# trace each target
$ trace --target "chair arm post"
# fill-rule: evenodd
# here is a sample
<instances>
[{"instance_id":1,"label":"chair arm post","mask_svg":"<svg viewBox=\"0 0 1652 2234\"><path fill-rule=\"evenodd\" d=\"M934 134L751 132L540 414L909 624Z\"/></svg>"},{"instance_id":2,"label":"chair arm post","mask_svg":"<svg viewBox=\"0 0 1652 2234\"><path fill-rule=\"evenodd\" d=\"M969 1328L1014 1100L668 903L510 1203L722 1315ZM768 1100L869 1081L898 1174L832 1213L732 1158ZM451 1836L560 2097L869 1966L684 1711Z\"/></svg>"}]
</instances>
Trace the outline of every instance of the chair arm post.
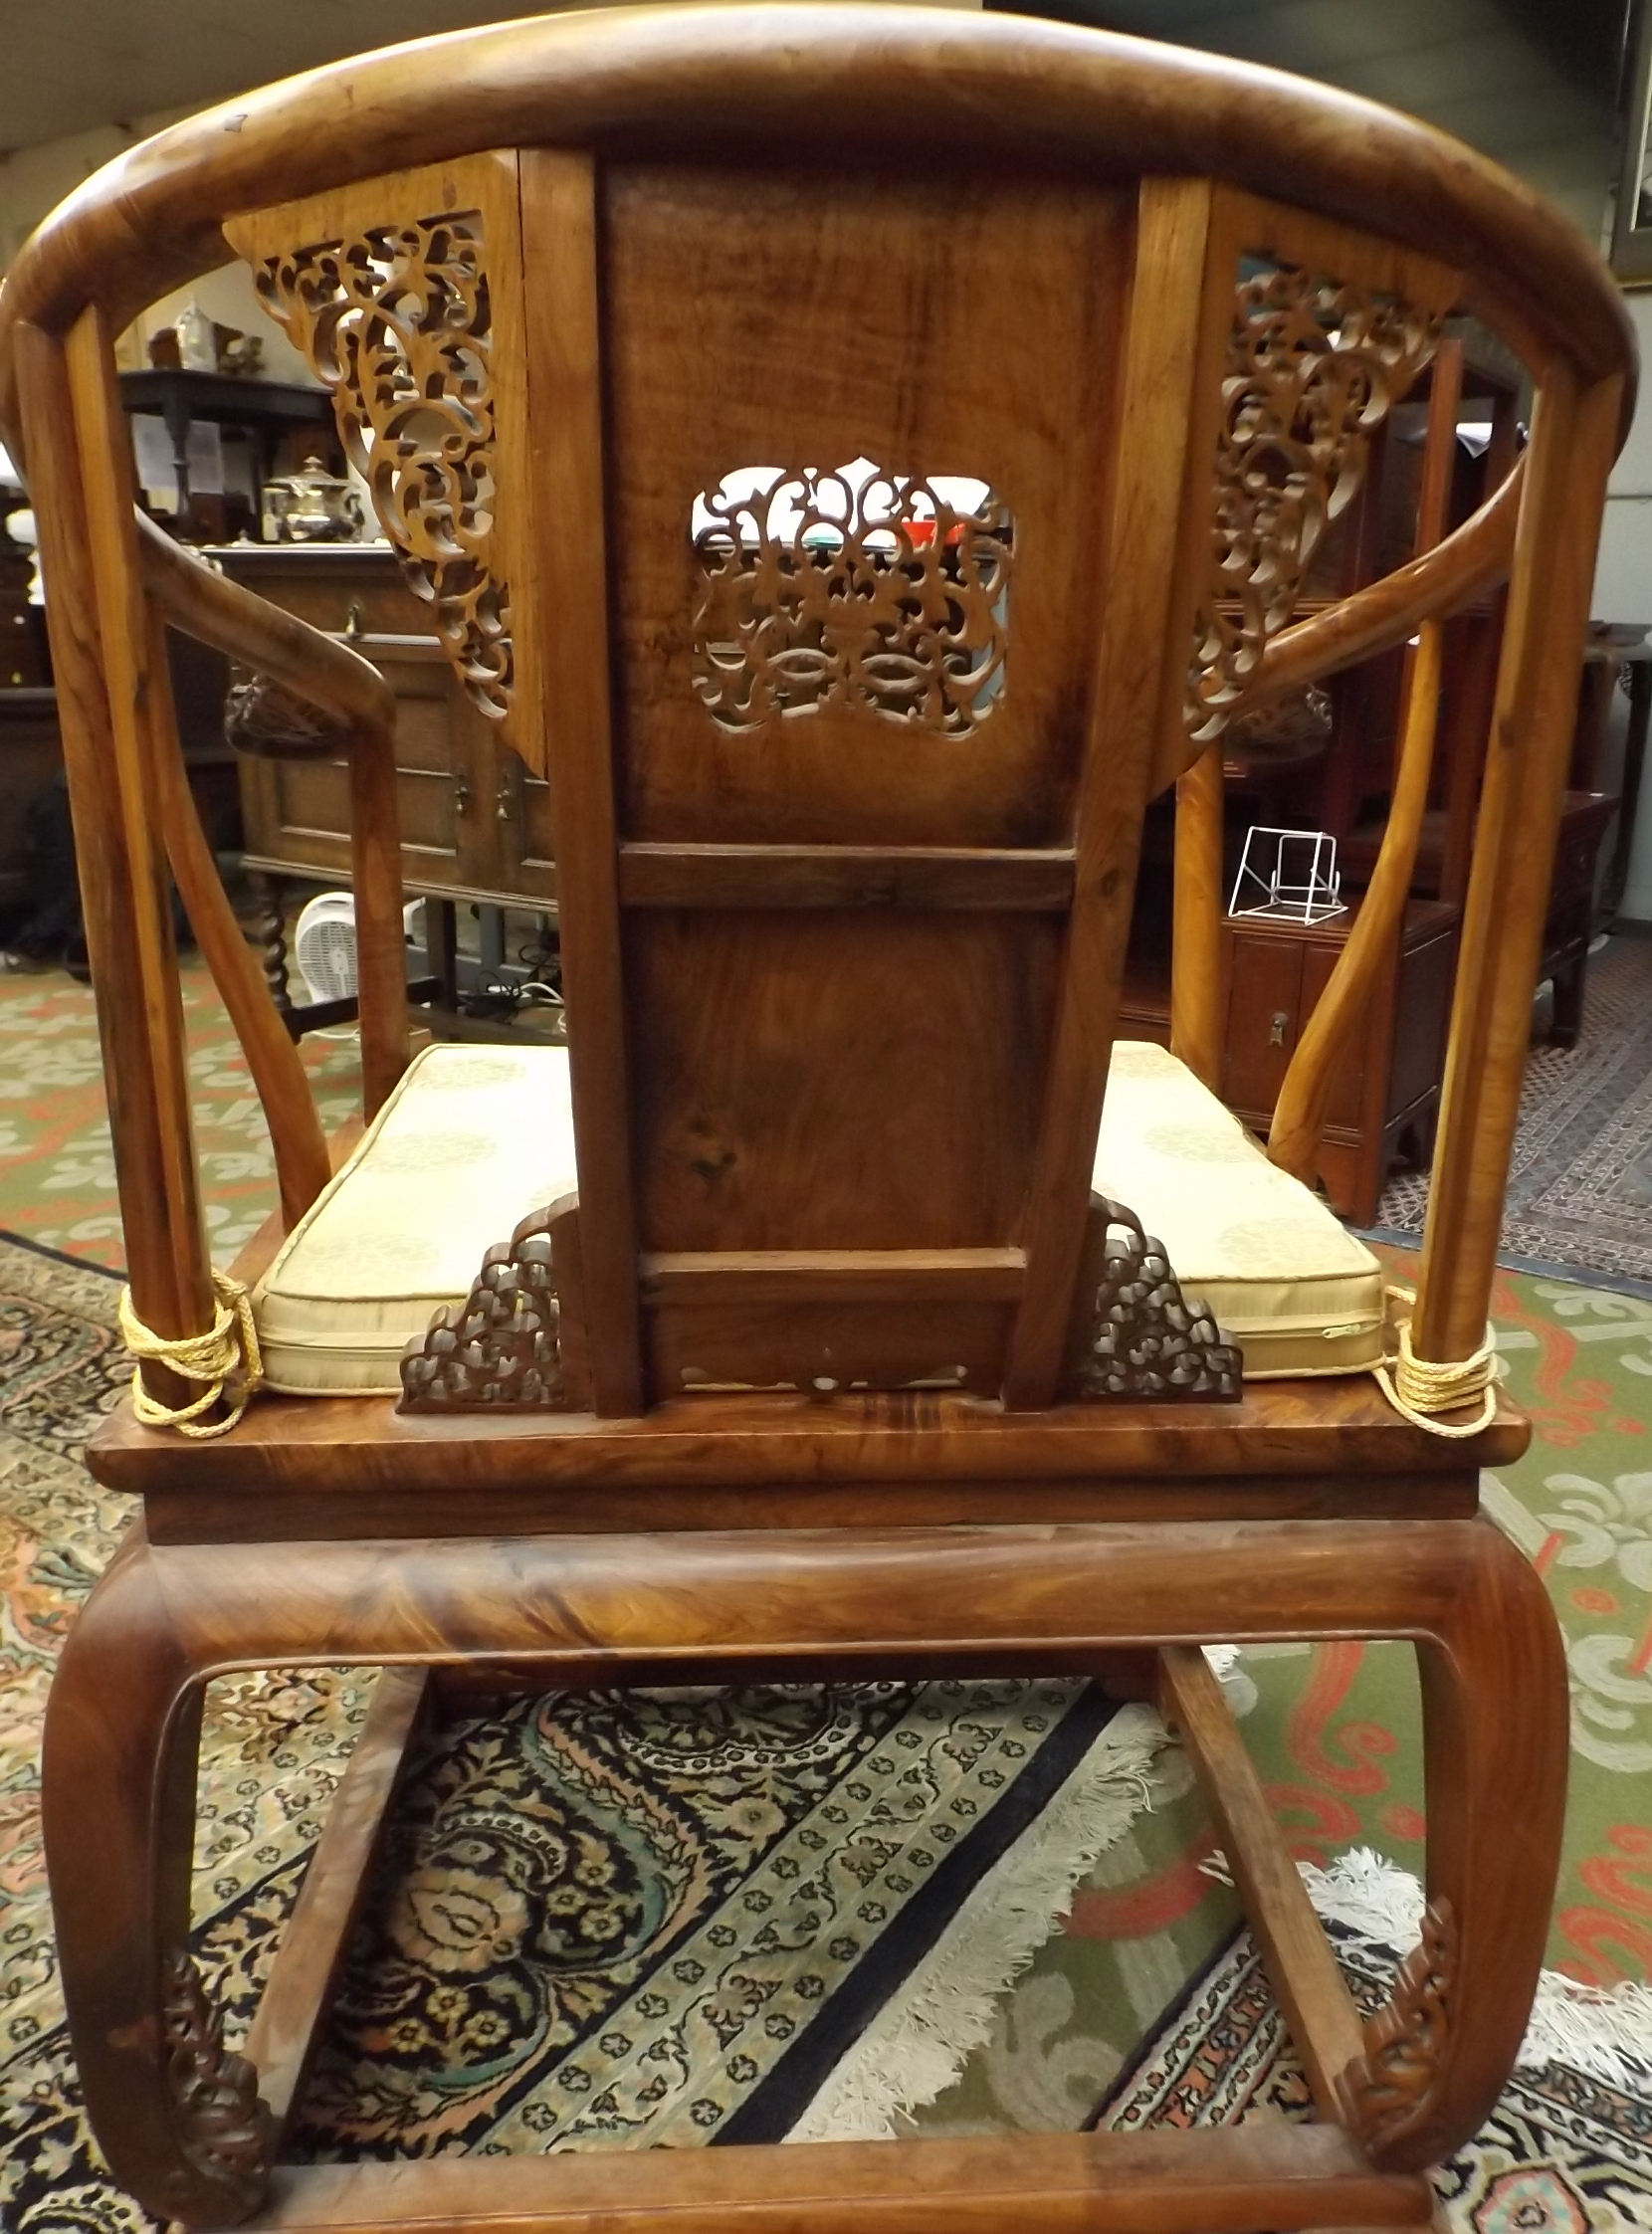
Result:
<instances>
[{"instance_id":1,"label":"chair arm post","mask_svg":"<svg viewBox=\"0 0 1652 2234\"><path fill-rule=\"evenodd\" d=\"M1566 367L1555 361L1539 385L1526 461L1513 575L1454 1000L1413 1339L1417 1356L1436 1363L1467 1359L1483 1341L1530 1034L1531 1010L1573 723L1606 479L1616 448L1623 380L1616 374L1582 390Z\"/></svg>"},{"instance_id":2,"label":"chair arm post","mask_svg":"<svg viewBox=\"0 0 1652 2234\"><path fill-rule=\"evenodd\" d=\"M196 939L242 1046L270 1130L284 1225L290 1231L329 1181L330 1165L325 1137L297 1048L273 1006L268 989L225 893L188 785L173 715L163 617L150 601L150 709L160 822L170 866Z\"/></svg>"},{"instance_id":3,"label":"chair arm post","mask_svg":"<svg viewBox=\"0 0 1652 2234\"><path fill-rule=\"evenodd\" d=\"M1443 626L1437 619L1425 622L1407 683L1399 761L1389 814L1374 870L1355 921L1294 1053L1279 1094L1268 1138L1269 1159L1310 1186L1316 1180L1319 1149L1335 1067L1358 1024L1383 961L1392 948L1406 905L1427 798L1440 698Z\"/></svg>"},{"instance_id":4,"label":"chair arm post","mask_svg":"<svg viewBox=\"0 0 1652 2234\"><path fill-rule=\"evenodd\" d=\"M364 1118L372 1120L408 1065L409 1027L394 730L377 727L358 732L349 757L351 863L356 907L357 977Z\"/></svg>"},{"instance_id":5,"label":"chair arm post","mask_svg":"<svg viewBox=\"0 0 1652 2234\"><path fill-rule=\"evenodd\" d=\"M1171 1051L1213 1092L1219 1092L1223 1036L1222 977L1224 782L1220 743L1210 746L1176 781L1170 1038Z\"/></svg>"},{"instance_id":6,"label":"chair arm post","mask_svg":"<svg viewBox=\"0 0 1652 2234\"><path fill-rule=\"evenodd\" d=\"M408 1063L408 1032L395 763L395 699L379 672L361 654L211 570L140 518L140 546L146 588L175 626L243 662L342 724L339 744L349 762L352 881L355 894L364 1116L374 1116Z\"/></svg>"},{"instance_id":7,"label":"chair arm post","mask_svg":"<svg viewBox=\"0 0 1652 2234\"><path fill-rule=\"evenodd\" d=\"M60 715L133 1307L143 1322L167 1340L210 1330L215 1312L192 1132L189 1084L166 867L157 830L153 729L142 713L149 700L148 649L132 542L129 440L114 388L112 350L101 313L92 307L62 340L28 324L17 328L16 349L30 491L38 522ZM196 1393L168 1367L144 1364L143 1383L155 1400L175 1407Z\"/></svg>"}]
</instances>

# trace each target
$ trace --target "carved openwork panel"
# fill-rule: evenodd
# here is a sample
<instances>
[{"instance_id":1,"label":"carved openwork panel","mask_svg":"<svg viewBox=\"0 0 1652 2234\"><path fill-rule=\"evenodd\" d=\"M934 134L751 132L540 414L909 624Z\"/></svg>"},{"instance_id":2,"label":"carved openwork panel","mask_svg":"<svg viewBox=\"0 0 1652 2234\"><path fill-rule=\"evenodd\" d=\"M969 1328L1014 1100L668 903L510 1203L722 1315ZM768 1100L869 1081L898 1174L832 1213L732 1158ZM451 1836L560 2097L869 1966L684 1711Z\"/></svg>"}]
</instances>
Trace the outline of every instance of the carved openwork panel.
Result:
<instances>
[{"instance_id":1,"label":"carved openwork panel","mask_svg":"<svg viewBox=\"0 0 1652 2234\"><path fill-rule=\"evenodd\" d=\"M1398 1966L1390 1996L1364 2027L1364 2053L1353 2059L1339 2079L1339 2094L1346 2122L1374 2161L1423 2116L1442 2069L1451 2025L1451 2005L1457 1959L1457 1925L1450 1903L1442 1898L1426 1905L1418 1943Z\"/></svg>"},{"instance_id":2,"label":"carved openwork panel","mask_svg":"<svg viewBox=\"0 0 1652 2234\"><path fill-rule=\"evenodd\" d=\"M224 729L225 739L237 750L255 757L291 758L335 757L349 744L349 725L301 699L268 676L235 670L225 703Z\"/></svg>"},{"instance_id":3,"label":"carved openwork panel","mask_svg":"<svg viewBox=\"0 0 1652 2234\"><path fill-rule=\"evenodd\" d=\"M262 2200L273 2151L274 2130L270 2112L258 2093L258 2073L248 2060L224 2047L222 2014L205 1987L190 1951L181 1948L170 1951L163 1964L161 2013L166 2071L184 2149L193 2163L209 2176L224 2181L249 2212Z\"/></svg>"},{"instance_id":4,"label":"carved openwork panel","mask_svg":"<svg viewBox=\"0 0 1652 2234\"><path fill-rule=\"evenodd\" d=\"M1192 739L1213 741L1255 671L1267 639L1289 624L1308 568L1328 525L1349 504L1361 484L1371 436L1435 352L1440 318L1392 295L1348 286L1290 264L1252 266L1238 283L1223 388L1223 414L1216 460L1211 568L1196 617L1186 721Z\"/></svg>"},{"instance_id":5,"label":"carved openwork panel","mask_svg":"<svg viewBox=\"0 0 1652 2234\"><path fill-rule=\"evenodd\" d=\"M696 499L691 532L702 575L695 621L695 688L718 723L735 731L832 708L859 709L962 738L989 717L1004 689L1014 524L1007 506L981 482L898 475L863 459L837 470L741 468Z\"/></svg>"},{"instance_id":6,"label":"carved openwork panel","mask_svg":"<svg viewBox=\"0 0 1652 2234\"><path fill-rule=\"evenodd\" d=\"M1097 1198L1095 1216L1106 1223L1098 1283L1095 1291L1088 1349L1077 1374L1077 1394L1084 1398L1194 1398L1238 1401L1242 1394L1240 1349L1224 1340L1211 1313L1198 1299L1185 1297L1161 1242L1147 1235L1134 1212L1119 1202Z\"/></svg>"},{"instance_id":7,"label":"carved openwork panel","mask_svg":"<svg viewBox=\"0 0 1652 2234\"><path fill-rule=\"evenodd\" d=\"M490 1247L465 1305L439 1313L422 1343L409 1349L401 1364L404 1410L441 1411L503 1408L536 1410L563 1409L565 1401L558 1334L559 1316L552 1261L553 1208L533 1214L516 1226L510 1242Z\"/></svg>"},{"instance_id":8,"label":"carved openwork panel","mask_svg":"<svg viewBox=\"0 0 1652 2234\"><path fill-rule=\"evenodd\" d=\"M399 552L411 587L432 608L433 624L473 701L496 719L509 711L514 672L510 592L494 561L497 468L494 379L490 359L493 325L482 217L473 209L368 227L347 238L312 243L262 260L254 273L262 300L332 392L341 440L369 489L380 524Z\"/></svg>"}]
</instances>

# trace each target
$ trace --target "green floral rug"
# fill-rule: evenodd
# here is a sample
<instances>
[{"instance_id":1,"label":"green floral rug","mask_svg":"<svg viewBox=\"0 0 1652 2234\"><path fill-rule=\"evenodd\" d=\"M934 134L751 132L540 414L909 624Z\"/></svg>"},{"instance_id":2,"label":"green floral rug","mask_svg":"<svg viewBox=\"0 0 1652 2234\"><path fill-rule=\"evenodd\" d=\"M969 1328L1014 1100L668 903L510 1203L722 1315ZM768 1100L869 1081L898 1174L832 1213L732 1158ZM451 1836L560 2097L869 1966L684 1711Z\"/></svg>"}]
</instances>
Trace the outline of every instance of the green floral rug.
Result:
<instances>
[{"instance_id":1,"label":"green floral rug","mask_svg":"<svg viewBox=\"0 0 1652 2234\"><path fill-rule=\"evenodd\" d=\"M897 2132L979 2132L1300 2114L1304 2101L1182 1759L1140 1708L1116 1709L1083 1684L935 1683L527 1699L440 1732L406 1786L304 2112L303 2144L312 2154L723 2142ZM35 1746L55 1650L124 1518L77 1463L80 1437L125 1376L110 1329L115 1284L98 1272L0 1244L0 2221L11 2234L135 2234L149 2223L106 2179L81 2120L61 2014L38 1839ZM1642 1402L1652 1370L1652 1304L1555 1282L1507 1278L1494 1307L1509 1382L1538 1421L1534 1452L1487 1492L1491 1511L1543 1566L1566 1632L1573 1683L1573 1772L1564 1869L1548 1958L1556 1974L1606 1987L1647 1978L1651 1948L1652 1489ZM1424 1824L1413 1676L1398 1647L1248 1651L1226 1678L1275 1807L1304 1863L1331 1867L1320 1892L1356 1993L1378 1998L1404 1932L1336 1889L1351 1847L1417 1872ZM213 1686L204 1751L196 1901L200 1959L240 2035L370 1694L372 1676L325 1671ZM1576 2052L1520 2074L1483 2135L1440 2178L1453 2234L1543 2234L1652 2225L1652 2077L1635 2052L1649 2037L1645 2007L1623 1993L1585 2009Z\"/></svg>"}]
</instances>

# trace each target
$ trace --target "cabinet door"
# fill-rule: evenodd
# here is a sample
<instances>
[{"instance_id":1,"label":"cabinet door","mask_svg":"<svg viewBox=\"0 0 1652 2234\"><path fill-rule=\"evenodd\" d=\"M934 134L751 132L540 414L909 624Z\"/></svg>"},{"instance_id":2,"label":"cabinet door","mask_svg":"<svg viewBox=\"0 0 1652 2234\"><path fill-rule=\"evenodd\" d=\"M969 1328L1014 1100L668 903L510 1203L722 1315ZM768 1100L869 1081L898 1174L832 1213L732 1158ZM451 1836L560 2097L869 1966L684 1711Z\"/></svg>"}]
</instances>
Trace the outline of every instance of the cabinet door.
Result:
<instances>
[{"instance_id":1,"label":"cabinet door","mask_svg":"<svg viewBox=\"0 0 1652 2234\"><path fill-rule=\"evenodd\" d=\"M1264 1120L1270 1116L1298 1037L1302 1001L1303 945L1294 938L1228 928L1229 985L1223 1099L1237 1114Z\"/></svg>"},{"instance_id":2,"label":"cabinet door","mask_svg":"<svg viewBox=\"0 0 1652 2234\"><path fill-rule=\"evenodd\" d=\"M1407 948L1401 957L1396 1001L1390 1073L1383 1109L1384 1121L1391 1120L1423 1100L1441 1084L1457 953L1458 927L1454 922L1434 936Z\"/></svg>"},{"instance_id":3,"label":"cabinet door","mask_svg":"<svg viewBox=\"0 0 1652 2234\"><path fill-rule=\"evenodd\" d=\"M1359 1023L1349 1034L1334 1066L1325 1121L1329 1128L1358 1133L1371 1114L1366 1105L1368 1067L1387 1063L1387 1047L1372 1044L1387 1013L1386 974L1379 979ZM1306 1024L1323 994L1342 950L1342 943L1309 945L1304 951L1302 1021Z\"/></svg>"},{"instance_id":4,"label":"cabinet door","mask_svg":"<svg viewBox=\"0 0 1652 2234\"><path fill-rule=\"evenodd\" d=\"M465 701L438 646L427 656L377 657L376 663L397 698L397 799L404 881L414 890L463 892L490 881L488 799L475 764L474 735L479 719ZM350 867L348 781L346 765L340 760L246 760L241 767L247 855L252 865L348 880Z\"/></svg>"},{"instance_id":5,"label":"cabinet door","mask_svg":"<svg viewBox=\"0 0 1652 2234\"><path fill-rule=\"evenodd\" d=\"M498 856L499 888L530 905L553 908L556 895L548 784L528 769L519 756L495 733L487 741L492 788L490 794Z\"/></svg>"}]
</instances>

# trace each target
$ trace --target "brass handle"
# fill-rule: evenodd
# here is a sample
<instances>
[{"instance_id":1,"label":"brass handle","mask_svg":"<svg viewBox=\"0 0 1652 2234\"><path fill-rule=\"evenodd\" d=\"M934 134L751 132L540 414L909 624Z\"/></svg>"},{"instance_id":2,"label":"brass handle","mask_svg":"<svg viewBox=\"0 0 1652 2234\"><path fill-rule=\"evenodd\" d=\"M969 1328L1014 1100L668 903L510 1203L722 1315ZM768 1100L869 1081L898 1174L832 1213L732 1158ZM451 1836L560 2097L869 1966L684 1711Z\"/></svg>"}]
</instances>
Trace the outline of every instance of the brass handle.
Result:
<instances>
[{"instance_id":1,"label":"brass handle","mask_svg":"<svg viewBox=\"0 0 1652 2234\"><path fill-rule=\"evenodd\" d=\"M1281 1010L1274 1013L1271 1024L1268 1045L1273 1046L1284 1046L1286 1037L1286 1033L1290 1020L1289 1012Z\"/></svg>"},{"instance_id":2,"label":"brass handle","mask_svg":"<svg viewBox=\"0 0 1652 2234\"><path fill-rule=\"evenodd\" d=\"M343 634L347 640L359 638L364 632L364 610L360 602L352 600L347 606Z\"/></svg>"},{"instance_id":3,"label":"brass handle","mask_svg":"<svg viewBox=\"0 0 1652 2234\"><path fill-rule=\"evenodd\" d=\"M512 821L516 813L516 798L511 776L507 774L501 778L496 794L496 819L503 824Z\"/></svg>"},{"instance_id":4,"label":"brass handle","mask_svg":"<svg viewBox=\"0 0 1652 2234\"><path fill-rule=\"evenodd\" d=\"M472 788L470 783L465 777L456 777L454 781L454 810L457 817L467 816L470 811L472 796Z\"/></svg>"}]
</instances>

